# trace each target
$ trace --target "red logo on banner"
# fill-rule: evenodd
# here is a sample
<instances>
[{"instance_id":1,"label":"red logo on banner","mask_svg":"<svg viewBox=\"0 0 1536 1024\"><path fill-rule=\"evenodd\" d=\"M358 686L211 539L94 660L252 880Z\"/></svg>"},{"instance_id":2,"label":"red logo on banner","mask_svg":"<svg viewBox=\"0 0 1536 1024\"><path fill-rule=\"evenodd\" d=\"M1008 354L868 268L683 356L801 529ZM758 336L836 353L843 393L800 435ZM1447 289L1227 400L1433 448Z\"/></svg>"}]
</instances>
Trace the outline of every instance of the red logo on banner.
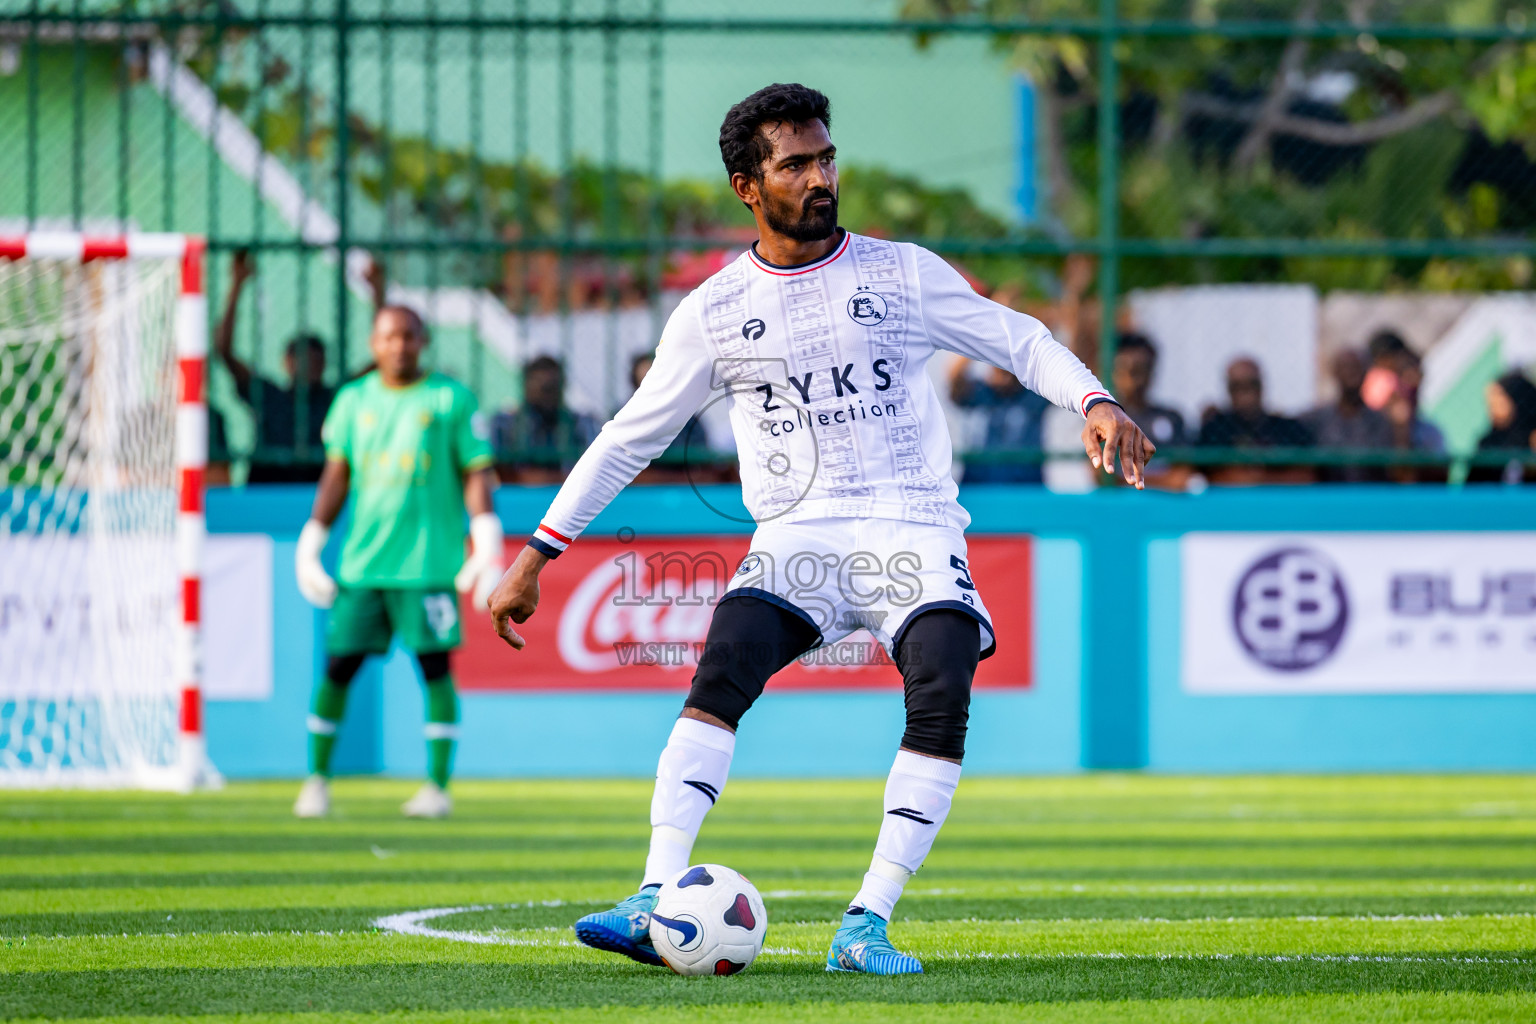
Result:
<instances>
[{"instance_id":1,"label":"red logo on banner","mask_svg":"<svg viewBox=\"0 0 1536 1024\"><path fill-rule=\"evenodd\" d=\"M565 691L570 690L685 691L690 684L718 597L749 550L748 537L687 537L683 538L639 538L629 543L584 538L542 572L540 607L531 620L516 628L528 643L522 652L513 651L496 636L487 613L464 606L465 643L454 660L454 675L461 689L483 691ZM997 654L980 664L977 687L1024 688L1031 684L1032 591L1031 546L1028 536L968 538L968 566L992 615L999 640ZM770 689L835 690L900 689L899 672L870 634L861 630L794 663L772 678ZM509 544L508 565L521 545Z\"/></svg>"}]
</instances>

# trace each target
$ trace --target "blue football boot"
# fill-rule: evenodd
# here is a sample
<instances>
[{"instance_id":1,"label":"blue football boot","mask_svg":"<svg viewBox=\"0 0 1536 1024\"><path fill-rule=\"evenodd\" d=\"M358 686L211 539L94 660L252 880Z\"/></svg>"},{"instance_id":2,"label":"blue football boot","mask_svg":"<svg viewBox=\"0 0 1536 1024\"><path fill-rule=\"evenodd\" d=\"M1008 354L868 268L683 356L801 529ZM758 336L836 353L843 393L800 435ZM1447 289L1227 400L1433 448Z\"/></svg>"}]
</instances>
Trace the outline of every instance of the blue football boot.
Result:
<instances>
[{"instance_id":1,"label":"blue football boot","mask_svg":"<svg viewBox=\"0 0 1536 1024\"><path fill-rule=\"evenodd\" d=\"M587 946L602 950L620 953L646 965L666 966L655 951L649 932L652 911L657 900L660 887L650 886L620 902L613 909L587 915L579 919L574 926L578 940Z\"/></svg>"},{"instance_id":2,"label":"blue football boot","mask_svg":"<svg viewBox=\"0 0 1536 1024\"><path fill-rule=\"evenodd\" d=\"M826 968L827 972L854 972L884 975L920 974L924 971L920 961L895 949L886 935L887 923L885 919L863 908L856 907L844 914L840 927L833 938L827 957Z\"/></svg>"}]
</instances>

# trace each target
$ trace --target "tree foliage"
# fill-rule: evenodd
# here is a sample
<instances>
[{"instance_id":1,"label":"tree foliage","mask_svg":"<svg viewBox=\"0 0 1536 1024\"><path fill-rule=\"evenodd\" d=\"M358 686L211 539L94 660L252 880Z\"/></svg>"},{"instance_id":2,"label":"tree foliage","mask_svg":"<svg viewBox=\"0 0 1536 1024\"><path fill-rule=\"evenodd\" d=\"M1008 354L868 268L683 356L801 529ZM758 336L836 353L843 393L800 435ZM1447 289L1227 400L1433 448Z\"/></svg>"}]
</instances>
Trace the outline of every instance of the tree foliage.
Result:
<instances>
[{"instance_id":1,"label":"tree foliage","mask_svg":"<svg viewBox=\"0 0 1536 1024\"><path fill-rule=\"evenodd\" d=\"M727 184L723 170L717 180L659 179L628 166L609 167L579 155L565 171L535 160L491 160L466 147L447 146L418 135L401 135L353 114L348 126L355 189L396 237L551 240L568 238L593 242L642 242L649 237L697 239L738 246L753 222ZM882 237L977 240L1008 237L1011 225L980 207L966 190L934 188L915 178L875 166L848 166L841 172L840 221L851 230ZM267 68L260 93L248 83L225 82L217 90L224 107L244 117L268 150L297 168L335 160L336 138L329 103L308 90L286 65ZM971 268L992 285L1018 280L1022 273L1016 262L984 257ZM456 260L455 273L493 275L484 260ZM205 78L213 78L213 53L205 50L190 62ZM629 262L633 276L645 274L645 259L631 247L619 260Z\"/></svg>"},{"instance_id":2,"label":"tree foliage","mask_svg":"<svg viewBox=\"0 0 1536 1024\"><path fill-rule=\"evenodd\" d=\"M1357 34L1326 38L1230 38L1213 35L1124 35L1117 43L1122 150L1121 227L1127 237L1168 238L1448 239L1495 235L1529 236L1536 226L1536 53L1529 43L1426 37L1384 41L1368 30L1383 24L1424 27L1520 25L1530 13L1525 0L1275 0L1120 0L1121 20L1339 22L1359 25ZM1091 37L998 32L995 44L1038 85L1051 214L1062 233L1083 238L1097 233L1097 42ZM1249 280L1306 274L1325 285L1376 287L1429 280L1473 287L1524 286L1531 276L1529 259L1458 262L1378 259L1310 260L1137 261L1129 267L1131 284L1162 276ZM1073 0L899 0L899 14L910 19L1037 20L1083 18L1093 7Z\"/></svg>"},{"instance_id":3,"label":"tree foliage","mask_svg":"<svg viewBox=\"0 0 1536 1024\"><path fill-rule=\"evenodd\" d=\"M1225 20L1303 25L1311 21L1355 24L1359 32L1322 38L1283 32L1264 38L1127 33L1116 44L1121 151L1120 222L1124 237L1150 239L1291 238L1370 242L1504 236L1528 238L1536 231L1536 43L1434 37L1435 28L1516 25L1531 14L1526 0L1119 0L1121 20L1218 24ZM609 168L580 157L564 170L535 162L487 161L482 154L391 132L354 115L349 125L355 186L399 236L639 240L655 235L736 241L750 222L722 179L657 181L634 168ZM1093 35L1000 32L994 44L1038 86L1048 212L1043 230L1064 241L1098 235L1098 56ZM1136 259L1125 262L1124 282L1132 286L1186 280L1309 280L1326 287L1525 287L1532 277L1531 259L1394 259L1383 256L1350 258ZM982 241L1015 236L1019 228L987 213L962 191L939 189L877 167L850 167L844 173L842 221L855 230L893 237ZM240 81L214 73L220 54L209 40L191 62L272 149L300 166L322 166L336 154L330 104L308 90L304 76L272 56ZM1097 8L1080 0L895 0L899 16L920 20L1084 20ZM968 259L969 269L991 284L1030 285L1027 262L996 257ZM1408 40L1371 32L1380 24L1421 27L1424 37Z\"/></svg>"}]
</instances>

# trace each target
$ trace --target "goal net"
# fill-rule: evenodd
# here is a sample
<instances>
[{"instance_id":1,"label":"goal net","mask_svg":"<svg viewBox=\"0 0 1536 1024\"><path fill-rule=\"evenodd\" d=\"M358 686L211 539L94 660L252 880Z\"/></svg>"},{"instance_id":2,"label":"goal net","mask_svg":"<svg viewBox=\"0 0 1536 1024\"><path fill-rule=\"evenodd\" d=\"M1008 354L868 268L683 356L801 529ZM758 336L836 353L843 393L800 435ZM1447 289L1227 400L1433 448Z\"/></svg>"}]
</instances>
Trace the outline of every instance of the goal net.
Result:
<instances>
[{"instance_id":1,"label":"goal net","mask_svg":"<svg viewBox=\"0 0 1536 1024\"><path fill-rule=\"evenodd\" d=\"M201 470L206 457L206 412L202 392L205 333L200 246L178 235L95 241L75 235L31 235L0 241L0 786L74 786L184 789L216 781L202 744L197 648L199 564L203 530Z\"/></svg>"}]
</instances>

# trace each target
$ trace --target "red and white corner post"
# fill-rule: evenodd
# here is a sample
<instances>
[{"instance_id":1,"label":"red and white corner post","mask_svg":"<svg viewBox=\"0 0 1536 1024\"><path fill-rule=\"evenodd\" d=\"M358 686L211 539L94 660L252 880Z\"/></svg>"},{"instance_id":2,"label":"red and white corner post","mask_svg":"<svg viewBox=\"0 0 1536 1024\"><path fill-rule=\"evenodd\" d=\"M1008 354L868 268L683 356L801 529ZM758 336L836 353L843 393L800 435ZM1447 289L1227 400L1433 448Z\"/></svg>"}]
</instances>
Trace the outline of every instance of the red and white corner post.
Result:
<instances>
[{"instance_id":1,"label":"red and white corner post","mask_svg":"<svg viewBox=\"0 0 1536 1024\"><path fill-rule=\"evenodd\" d=\"M206 530L204 495L208 445L208 412L206 399L207 302L204 286L204 240L187 235L181 261L181 287L176 309L175 334L178 385L175 440L175 461L179 495L176 535L181 607L174 662L180 698L179 727L179 774L184 788L220 787L223 780L209 759L203 725L201 615L201 569Z\"/></svg>"}]
</instances>

